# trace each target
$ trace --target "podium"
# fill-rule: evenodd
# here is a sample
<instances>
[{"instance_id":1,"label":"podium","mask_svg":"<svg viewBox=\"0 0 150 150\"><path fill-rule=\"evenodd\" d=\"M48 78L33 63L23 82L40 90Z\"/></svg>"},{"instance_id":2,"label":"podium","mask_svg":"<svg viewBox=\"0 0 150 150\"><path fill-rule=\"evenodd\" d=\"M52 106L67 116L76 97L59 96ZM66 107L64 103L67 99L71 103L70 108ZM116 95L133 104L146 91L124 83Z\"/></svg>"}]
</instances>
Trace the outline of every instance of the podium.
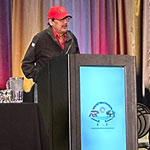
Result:
<instances>
[{"instance_id":1,"label":"podium","mask_svg":"<svg viewBox=\"0 0 150 150\"><path fill-rule=\"evenodd\" d=\"M46 126L50 149L57 150L120 150L137 150L137 115L136 92L136 81L135 58L134 56L122 55L107 55L73 54L68 55L58 56L50 60L48 64L40 71L37 81L38 87L38 103Z\"/></svg>"}]
</instances>

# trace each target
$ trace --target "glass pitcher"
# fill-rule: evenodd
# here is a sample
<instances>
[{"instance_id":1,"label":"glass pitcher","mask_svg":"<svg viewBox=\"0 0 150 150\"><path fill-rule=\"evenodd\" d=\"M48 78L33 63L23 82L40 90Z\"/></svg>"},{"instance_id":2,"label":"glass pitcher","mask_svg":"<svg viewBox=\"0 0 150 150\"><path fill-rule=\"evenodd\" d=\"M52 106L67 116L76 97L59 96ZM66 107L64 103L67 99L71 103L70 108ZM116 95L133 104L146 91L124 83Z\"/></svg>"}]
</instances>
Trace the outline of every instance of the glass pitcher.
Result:
<instances>
[{"instance_id":1,"label":"glass pitcher","mask_svg":"<svg viewBox=\"0 0 150 150\"><path fill-rule=\"evenodd\" d=\"M12 90L12 101L17 102L23 102L23 84L24 78L22 77L10 77L8 81L6 83L6 89L8 90Z\"/></svg>"}]
</instances>

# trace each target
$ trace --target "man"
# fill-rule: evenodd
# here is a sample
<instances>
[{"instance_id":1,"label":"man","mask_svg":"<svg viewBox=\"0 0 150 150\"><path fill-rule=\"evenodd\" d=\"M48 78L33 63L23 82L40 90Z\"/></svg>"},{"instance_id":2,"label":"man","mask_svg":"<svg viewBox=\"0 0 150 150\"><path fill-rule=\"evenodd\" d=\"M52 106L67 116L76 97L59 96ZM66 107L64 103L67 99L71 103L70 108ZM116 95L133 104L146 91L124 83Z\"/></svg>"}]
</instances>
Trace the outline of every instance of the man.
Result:
<instances>
[{"instance_id":1,"label":"man","mask_svg":"<svg viewBox=\"0 0 150 150\"><path fill-rule=\"evenodd\" d=\"M32 78L35 83L37 80L37 76L40 70L47 64L49 60L56 56L62 55L79 53L79 49L77 40L73 33L72 32L68 30L68 25L69 21L72 17L66 10L66 9L61 6L52 6L48 12L48 19L49 27L36 35L34 37L28 49L22 62L22 68L23 72L27 78Z\"/></svg>"}]
</instances>

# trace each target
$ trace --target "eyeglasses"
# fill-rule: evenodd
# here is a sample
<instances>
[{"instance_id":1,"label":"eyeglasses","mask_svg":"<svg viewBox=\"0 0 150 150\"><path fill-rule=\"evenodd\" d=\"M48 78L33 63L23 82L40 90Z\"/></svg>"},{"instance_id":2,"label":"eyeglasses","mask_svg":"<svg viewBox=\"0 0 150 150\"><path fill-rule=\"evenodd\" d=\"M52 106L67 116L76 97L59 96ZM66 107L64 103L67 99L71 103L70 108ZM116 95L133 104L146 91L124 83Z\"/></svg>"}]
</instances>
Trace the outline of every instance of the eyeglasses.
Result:
<instances>
[{"instance_id":1,"label":"eyeglasses","mask_svg":"<svg viewBox=\"0 0 150 150\"><path fill-rule=\"evenodd\" d=\"M72 19L69 17L67 17L60 20L67 20L68 22Z\"/></svg>"},{"instance_id":2,"label":"eyeglasses","mask_svg":"<svg viewBox=\"0 0 150 150\"><path fill-rule=\"evenodd\" d=\"M55 19L53 20L57 20L61 22L67 21L68 22L72 19L70 17L66 17L62 19Z\"/></svg>"}]
</instances>

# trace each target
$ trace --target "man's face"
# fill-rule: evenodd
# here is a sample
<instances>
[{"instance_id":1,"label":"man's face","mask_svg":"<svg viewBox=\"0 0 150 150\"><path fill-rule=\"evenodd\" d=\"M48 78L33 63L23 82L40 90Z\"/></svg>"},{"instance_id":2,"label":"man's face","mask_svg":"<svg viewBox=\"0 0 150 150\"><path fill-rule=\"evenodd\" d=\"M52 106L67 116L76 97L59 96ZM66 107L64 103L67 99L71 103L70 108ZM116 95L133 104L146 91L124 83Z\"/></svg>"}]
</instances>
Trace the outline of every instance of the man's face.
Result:
<instances>
[{"instance_id":1,"label":"man's face","mask_svg":"<svg viewBox=\"0 0 150 150\"><path fill-rule=\"evenodd\" d=\"M50 18L49 22L50 24L53 28L58 34L63 34L67 31L68 27L68 25L70 18L66 17L68 18L65 18L61 20L54 19L53 22Z\"/></svg>"}]
</instances>

